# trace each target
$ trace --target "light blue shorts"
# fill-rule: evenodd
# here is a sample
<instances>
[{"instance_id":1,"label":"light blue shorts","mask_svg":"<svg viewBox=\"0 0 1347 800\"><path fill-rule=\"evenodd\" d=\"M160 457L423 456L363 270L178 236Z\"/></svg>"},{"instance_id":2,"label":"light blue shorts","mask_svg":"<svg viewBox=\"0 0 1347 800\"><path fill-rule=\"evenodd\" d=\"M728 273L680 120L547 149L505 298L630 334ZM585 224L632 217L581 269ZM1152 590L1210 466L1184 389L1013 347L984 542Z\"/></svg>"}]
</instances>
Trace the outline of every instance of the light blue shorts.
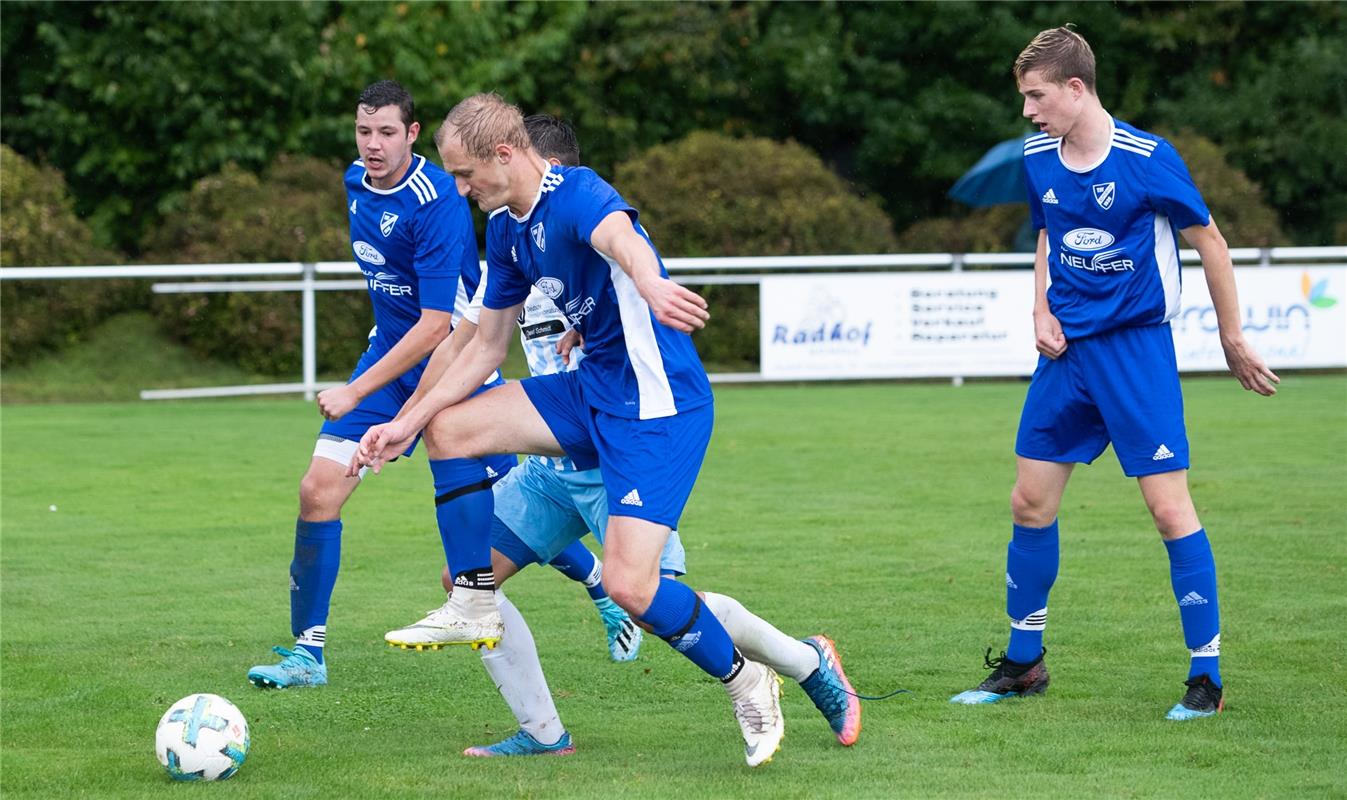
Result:
<instances>
[{"instance_id":1,"label":"light blue shorts","mask_svg":"<svg viewBox=\"0 0 1347 800\"><path fill-rule=\"evenodd\" d=\"M495 514L536 557L538 563L545 563L556 557L566 546L592 531L602 545L608 519L608 501L599 469L560 472L540 458L529 457L494 485ZM672 531L661 556L660 570L680 575L686 573L686 555L677 531ZM512 548L498 548L521 567Z\"/></svg>"}]
</instances>

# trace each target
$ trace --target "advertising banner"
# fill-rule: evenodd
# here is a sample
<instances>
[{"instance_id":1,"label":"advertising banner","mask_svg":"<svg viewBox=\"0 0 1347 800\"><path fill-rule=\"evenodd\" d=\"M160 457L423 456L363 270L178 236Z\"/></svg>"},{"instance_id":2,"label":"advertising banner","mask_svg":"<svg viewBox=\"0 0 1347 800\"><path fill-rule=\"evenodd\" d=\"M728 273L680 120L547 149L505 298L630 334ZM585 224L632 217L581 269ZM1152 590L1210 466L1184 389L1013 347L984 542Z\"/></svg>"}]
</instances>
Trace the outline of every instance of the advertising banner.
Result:
<instances>
[{"instance_id":1,"label":"advertising banner","mask_svg":"<svg viewBox=\"0 0 1347 800\"><path fill-rule=\"evenodd\" d=\"M1037 361L1032 327L1033 278L1031 270L1002 271L893 273L888 274L768 276L761 283L761 373L771 380L1030 375ZM1347 288L1347 267L1253 268L1236 269L1246 336L1273 368L1347 366L1347 314L1343 302ZM1225 370L1214 313L1201 268L1185 269L1181 311L1173 323L1179 368L1188 371Z\"/></svg>"}]
</instances>

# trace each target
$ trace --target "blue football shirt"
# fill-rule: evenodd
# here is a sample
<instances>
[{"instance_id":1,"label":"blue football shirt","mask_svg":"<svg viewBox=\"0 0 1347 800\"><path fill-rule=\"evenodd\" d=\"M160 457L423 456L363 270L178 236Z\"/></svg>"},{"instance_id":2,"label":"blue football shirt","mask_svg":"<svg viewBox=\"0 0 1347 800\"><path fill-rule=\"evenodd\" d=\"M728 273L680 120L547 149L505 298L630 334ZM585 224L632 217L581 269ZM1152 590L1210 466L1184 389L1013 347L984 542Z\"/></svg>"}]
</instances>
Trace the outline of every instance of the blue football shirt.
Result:
<instances>
[{"instance_id":1,"label":"blue football shirt","mask_svg":"<svg viewBox=\"0 0 1347 800\"><path fill-rule=\"evenodd\" d=\"M659 323L625 271L593 247L590 238L597 225L614 210L629 214L639 235L651 241L637 221L638 214L614 189L587 167L553 167L543 176L533 209L520 218L505 208L496 210L487 222L486 247L489 276L483 305L492 309L507 309L526 300L533 286L556 303L584 339L586 355L578 370L587 402L592 407L620 417L646 419L666 417L712 402L710 384L689 336ZM668 277L661 261L661 274Z\"/></svg>"},{"instance_id":2,"label":"blue football shirt","mask_svg":"<svg viewBox=\"0 0 1347 800\"><path fill-rule=\"evenodd\" d=\"M1060 141L1042 133L1024 140L1025 178L1034 229L1047 229L1049 284L1047 295L1050 308L1069 340L1125 327L1160 324L1179 313L1180 273L1178 230L1195 225L1207 225L1211 215L1180 156L1168 141L1112 119L1111 147L1099 162L1084 169L1069 168L1060 157Z\"/></svg>"},{"instance_id":3,"label":"blue football shirt","mask_svg":"<svg viewBox=\"0 0 1347 800\"><path fill-rule=\"evenodd\" d=\"M476 238L468 202L458 195L452 177L420 155L415 155L405 177L392 189L377 189L369 184L363 162L357 159L345 173L351 246L357 264L365 276L376 323L370 346L385 353L418 321L422 308L453 313L461 279L472 282L480 273L476 249ZM475 285L466 292L471 298Z\"/></svg>"}]
</instances>

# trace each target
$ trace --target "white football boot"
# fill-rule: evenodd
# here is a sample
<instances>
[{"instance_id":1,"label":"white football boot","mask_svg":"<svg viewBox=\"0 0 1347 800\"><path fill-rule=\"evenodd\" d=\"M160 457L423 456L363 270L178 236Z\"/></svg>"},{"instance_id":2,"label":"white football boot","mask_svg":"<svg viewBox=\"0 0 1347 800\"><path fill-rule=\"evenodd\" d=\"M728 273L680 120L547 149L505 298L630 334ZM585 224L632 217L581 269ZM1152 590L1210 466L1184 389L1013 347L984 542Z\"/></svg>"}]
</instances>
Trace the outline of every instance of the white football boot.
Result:
<instances>
[{"instance_id":1,"label":"white football boot","mask_svg":"<svg viewBox=\"0 0 1347 800\"><path fill-rule=\"evenodd\" d=\"M450 594L445 604L429 612L426 617L409 626L386 633L385 639L390 645L404 649L437 650L447 645L468 644L475 650L483 646L493 650L504 633L504 623L492 590L466 589L460 587Z\"/></svg>"},{"instance_id":2,"label":"white football boot","mask_svg":"<svg viewBox=\"0 0 1347 800\"><path fill-rule=\"evenodd\" d=\"M746 660L740 674L725 685L733 702L733 709L745 741L745 755L748 766L753 767L769 762L779 749L784 735L784 720L780 705L780 690L781 680L775 671L765 665Z\"/></svg>"}]
</instances>

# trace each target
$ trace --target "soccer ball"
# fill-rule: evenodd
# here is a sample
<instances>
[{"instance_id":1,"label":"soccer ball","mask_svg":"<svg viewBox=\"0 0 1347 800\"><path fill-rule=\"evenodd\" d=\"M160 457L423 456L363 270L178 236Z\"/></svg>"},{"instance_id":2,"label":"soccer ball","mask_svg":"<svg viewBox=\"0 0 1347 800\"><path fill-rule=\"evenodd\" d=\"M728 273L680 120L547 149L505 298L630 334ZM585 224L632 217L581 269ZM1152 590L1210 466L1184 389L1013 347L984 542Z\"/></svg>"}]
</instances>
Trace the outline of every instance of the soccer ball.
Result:
<instances>
[{"instance_id":1,"label":"soccer ball","mask_svg":"<svg viewBox=\"0 0 1347 800\"><path fill-rule=\"evenodd\" d=\"M159 761L173 779L183 781L210 781L226 779L233 775L244 762L249 748L249 731L244 715L231 702L215 694L192 694L173 704L160 720L156 733L156 753Z\"/></svg>"}]
</instances>

